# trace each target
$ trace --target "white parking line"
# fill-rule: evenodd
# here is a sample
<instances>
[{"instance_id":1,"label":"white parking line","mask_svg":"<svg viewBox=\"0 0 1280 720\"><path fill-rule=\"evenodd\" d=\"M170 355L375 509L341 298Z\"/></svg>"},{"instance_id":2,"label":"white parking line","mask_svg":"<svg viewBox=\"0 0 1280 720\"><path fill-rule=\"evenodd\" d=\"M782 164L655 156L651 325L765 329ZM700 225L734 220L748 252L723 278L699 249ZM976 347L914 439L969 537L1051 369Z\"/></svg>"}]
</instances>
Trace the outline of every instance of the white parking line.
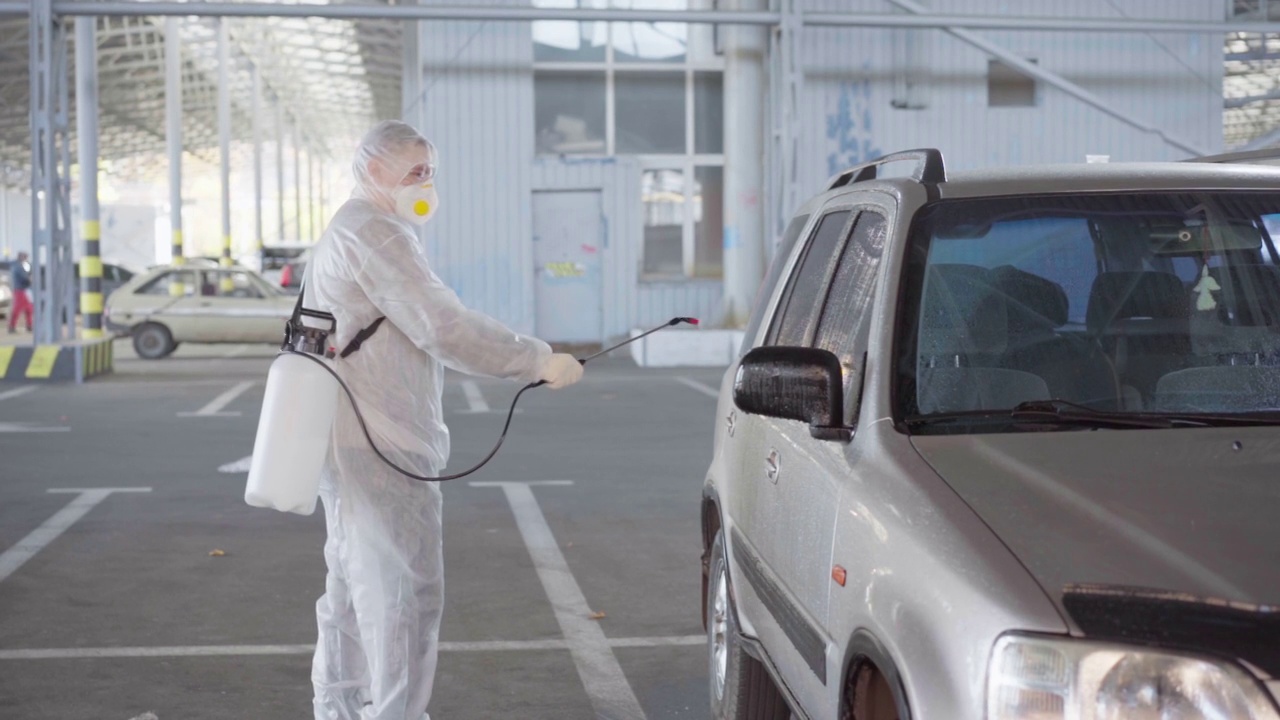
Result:
<instances>
[{"instance_id":1,"label":"white parking line","mask_svg":"<svg viewBox=\"0 0 1280 720\"><path fill-rule=\"evenodd\" d=\"M471 482L471 487L498 487L502 489L512 509L519 530L530 554L575 663L579 675L597 717L619 720L643 720L645 715L612 650L598 622L590 619L591 611L586 599L569 568L531 490L530 485L570 485L572 481L548 481L544 482Z\"/></svg>"},{"instance_id":2,"label":"white parking line","mask_svg":"<svg viewBox=\"0 0 1280 720\"><path fill-rule=\"evenodd\" d=\"M486 413L490 412L490 408L483 396L476 382L469 380L464 380L461 384L465 395L469 405L469 412L474 413Z\"/></svg>"},{"instance_id":3,"label":"white parking line","mask_svg":"<svg viewBox=\"0 0 1280 720\"><path fill-rule=\"evenodd\" d=\"M0 392L0 401L15 398L32 392L39 388L33 385L16 388L4 392Z\"/></svg>"},{"instance_id":4,"label":"white parking line","mask_svg":"<svg viewBox=\"0 0 1280 720\"><path fill-rule=\"evenodd\" d=\"M249 345L238 345L230 349L223 354L223 358L234 358L242 355L249 350Z\"/></svg>"},{"instance_id":5,"label":"white parking line","mask_svg":"<svg viewBox=\"0 0 1280 720\"><path fill-rule=\"evenodd\" d=\"M719 392L707 385L686 377L678 377L673 378L678 382L699 392L716 399L719 399Z\"/></svg>"},{"instance_id":6,"label":"white parking line","mask_svg":"<svg viewBox=\"0 0 1280 720\"><path fill-rule=\"evenodd\" d=\"M73 488L71 489L49 489L47 493L58 494L79 494L76 498L16 544L0 555L0 583L8 577L76 522L95 506L111 494L119 492L136 493L150 493L152 488Z\"/></svg>"},{"instance_id":7,"label":"white parking line","mask_svg":"<svg viewBox=\"0 0 1280 720\"><path fill-rule=\"evenodd\" d=\"M42 426L31 423L22 423L0 422L0 433L35 433L68 432L72 429L67 426Z\"/></svg>"},{"instance_id":8,"label":"white parking line","mask_svg":"<svg viewBox=\"0 0 1280 720\"><path fill-rule=\"evenodd\" d=\"M292 645L252 645L141 647L55 648L0 650L0 660L99 659L181 657L280 655L311 655L315 645L307 644ZM440 652L493 652L563 650L570 650L568 641L561 639L507 641L441 642ZM610 647L629 648L644 648L701 645L707 641L703 635L626 638L609 640Z\"/></svg>"},{"instance_id":9,"label":"white parking line","mask_svg":"<svg viewBox=\"0 0 1280 720\"><path fill-rule=\"evenodd\" d=\"M253 381L245 381L237 384L218 396L204 407L194 413L188 412L178 413L178 417L232 417L241 416L240 412L222 412L223 409L255 384Z\"/></svg>"}]
</instances>

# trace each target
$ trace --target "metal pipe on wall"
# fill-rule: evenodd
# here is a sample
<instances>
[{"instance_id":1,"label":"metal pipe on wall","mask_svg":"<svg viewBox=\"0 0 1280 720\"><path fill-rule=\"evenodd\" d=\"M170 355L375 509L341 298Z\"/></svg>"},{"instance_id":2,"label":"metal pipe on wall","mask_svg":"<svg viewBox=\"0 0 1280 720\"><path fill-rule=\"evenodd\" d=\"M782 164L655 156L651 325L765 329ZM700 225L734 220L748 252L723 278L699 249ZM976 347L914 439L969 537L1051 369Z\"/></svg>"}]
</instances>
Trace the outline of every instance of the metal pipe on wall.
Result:
<instances>
[{"instance_id":1,"label":"metal pipe on wall","mask_svg":"<svg viewBox=\"0 0 1280 720\"><path fill-rule=\"evenodd\" d=\"M96 37L96 17L78 17L75 21L76 111L78 154L81 176L80 182L83 253L80 263L80 308L85 324L82 336L87 339L103 338L103 268L100 245L100 213L98 193L99 126L98 119L99 94Z\"/></svg>"},{"instance_id":2,"label":"metal pipe on wall","mask_svg":"<svg viewBox=\"0 0 1280 720\"><path fill-rule=\"evenodd\" d=\"M182 209L183 203L182 184L183 116L180 18L170 17L165 20L165 89L166 140L169 168L169 184L171 235L171 260L176 267L184 264ZM181 274L177 280L170 283L170 291L175 296L182 296L185 292Z\"/></svg>"}]
</instances>

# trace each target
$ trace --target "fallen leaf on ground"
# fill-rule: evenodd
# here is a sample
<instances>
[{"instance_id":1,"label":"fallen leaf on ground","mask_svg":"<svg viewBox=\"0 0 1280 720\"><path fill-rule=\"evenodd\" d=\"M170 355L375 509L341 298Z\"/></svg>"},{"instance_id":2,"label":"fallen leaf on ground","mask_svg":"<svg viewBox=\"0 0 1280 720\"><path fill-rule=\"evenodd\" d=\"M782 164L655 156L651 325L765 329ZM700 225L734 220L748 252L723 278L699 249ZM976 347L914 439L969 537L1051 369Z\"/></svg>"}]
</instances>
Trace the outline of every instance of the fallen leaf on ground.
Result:
<instances>
[{"instance_id":1,"label":"fallen leaf on ground","mask_svg":"<svg viewBox=\"0 0 1280 720\"><path fill-rule=\"evenodd\" d=\"M607 617L606 613L602 612L594 612L589 615L589 619L594 620L599 620L603 619Z\"/></svg>"},{"instance_id":2,"label":"fallen leaf on ground","mask_svg":"<svg viewBox=\"0 0 1280 720\"><path fill-rule=\"evenodd\" d=\"M209 557L222 557L226 555L226 552L220 549L215 549L209 552Z\"/></svg>"}]
</instances>

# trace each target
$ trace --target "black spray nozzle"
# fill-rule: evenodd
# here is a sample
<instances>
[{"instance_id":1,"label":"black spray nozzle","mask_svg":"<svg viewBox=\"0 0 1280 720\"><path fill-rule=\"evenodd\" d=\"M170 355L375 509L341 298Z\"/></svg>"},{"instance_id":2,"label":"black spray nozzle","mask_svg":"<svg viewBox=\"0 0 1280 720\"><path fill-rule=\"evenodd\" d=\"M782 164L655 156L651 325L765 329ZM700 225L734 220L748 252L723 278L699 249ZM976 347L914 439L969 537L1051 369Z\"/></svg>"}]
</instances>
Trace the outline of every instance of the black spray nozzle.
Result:
<instances>
[{"instance_id":1,"label":"black spray nozzle","mask_svg":"<svg viewBox=\"0 0 1280 720\"><path fill-rule=\"evenodd\" d=\"M693 325L699 325L698 318L686 317L675 317L669 321L610 347L604 349L587 357L579 359L580 363L584 364L589 361L637 341L666 328L677 325L681 323L687 323Z\"/></svg>"}]
</instances>

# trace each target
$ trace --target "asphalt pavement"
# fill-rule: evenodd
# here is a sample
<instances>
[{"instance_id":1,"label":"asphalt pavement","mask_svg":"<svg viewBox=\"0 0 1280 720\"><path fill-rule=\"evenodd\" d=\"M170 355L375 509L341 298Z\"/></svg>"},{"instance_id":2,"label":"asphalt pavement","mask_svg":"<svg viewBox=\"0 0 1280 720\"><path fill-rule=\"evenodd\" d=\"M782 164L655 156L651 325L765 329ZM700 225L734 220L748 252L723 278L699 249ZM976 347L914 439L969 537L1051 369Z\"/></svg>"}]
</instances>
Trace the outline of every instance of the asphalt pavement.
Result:
<instances>
[{"instance_id":1,"label":"asphalt pavement","mask_svg":"<svg viewBox=\"0 0 1280 720\"><path fill-rule=\"evenodd\" d=\"M83 385L0 386L0 718L20 720L131 720L151 714L160 720L311 718L310 661L316 634L313 604L323 591L323 517L289 515L245 506L242 494L272 348L253 346L185 346L165 361L142 361L123 342L117 346L115 374ZM583 383L562 391L527 392L506 444L492 464L471 478L444 484L445 601L440 662L430 712L433 720L508 718L569 720L601 717L708 718L706 651L700 623L699 504L702 477L709 461L719 369L640 370L623 357L589 364ZM443 400L453 436L452 469L470 466L493 445L516 384L450 375Z\"/></svg>"}]
</instances>

